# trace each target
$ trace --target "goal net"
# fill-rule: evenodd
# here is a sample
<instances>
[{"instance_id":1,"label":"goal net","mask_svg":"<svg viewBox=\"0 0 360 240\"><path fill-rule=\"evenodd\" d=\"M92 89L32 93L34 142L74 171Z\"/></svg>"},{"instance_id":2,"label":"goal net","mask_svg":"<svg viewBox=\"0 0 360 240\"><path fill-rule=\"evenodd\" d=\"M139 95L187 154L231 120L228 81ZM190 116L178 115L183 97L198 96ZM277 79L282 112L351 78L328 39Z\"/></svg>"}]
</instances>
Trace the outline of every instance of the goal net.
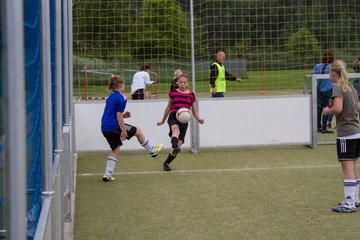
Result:
<instances>
[{"instance_id":1,"label":"goal net","mask_svg":"<svg viewBox=\"0 0 360 240\"><path fill-rule=\"evenodd\" d=\"M75 97L92 96L105 96L109 75L114 74L121 74L126 80L128 92L134 74L144 62L150 66L152 79L155 83L147 89L154 98L166 98L175 69L180 69L191 77L194 70L195 91L199 97L209 97L209 66L218 50L226 52L225 68L228 72L235 76L242 77L245 81L240 84L236 82L228 82L226 96L237 96L267 94L293 94L302 93L304 78L321 59L321 52L326 49L335 51L336 57L351 63L359 53L360 42L359 15L360 8L357 0L337 1L333 0L309 1L271 0L267 1L233 0L214 1L210 0L194 1L192 9L189 0L127 0L73 0L74 93ZM192 27L194 33L192 42L191 31ZM192 58L192 43L194 48Z\"/></svg>"}]
</instances>

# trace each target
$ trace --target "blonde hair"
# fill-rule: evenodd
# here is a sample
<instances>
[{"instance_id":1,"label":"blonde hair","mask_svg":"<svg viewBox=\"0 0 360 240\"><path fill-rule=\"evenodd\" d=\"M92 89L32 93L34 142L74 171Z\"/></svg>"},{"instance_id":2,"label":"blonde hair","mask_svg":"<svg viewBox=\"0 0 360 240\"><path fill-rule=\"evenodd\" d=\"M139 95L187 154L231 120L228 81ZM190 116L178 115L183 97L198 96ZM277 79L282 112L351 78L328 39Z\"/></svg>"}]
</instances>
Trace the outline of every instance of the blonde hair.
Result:
<instances>
[{"instance_id":1,"label":"blonde hair","mask_svg":"<svg viewBox=\"0 0 360 240\"><path fill-rule=\"evenodd\" d=\"M335 84L341 87L341 88L344 93L349 92L351 92L351 89L349 85L348 84L348 74L346 70L346 63L342 60L336 60L331 64L330 71L336 72L335 73L340 77L336 79L335 80Z\"/></svg>"},{"instance_id":2,"label":"blonde hair","mask_svg":"<svg viewBox=\"0 0 360 240\"><path fill-rule=\"evenodd\" d=\"M176 78L179 79L182 77L185 78L189 83L189 79L187 75L183 73Z\"/></svg>"},{"instance_id":3,"label":"blonde hair","mask_svg":"<svg viewBox=\"0 0 360 240\"><path fill-rule=\"evenodd\" d=\"M174 78L172 79L177 79L179 76L183 74L181 70L182 69L179 69L175 70L174 74Z\"/></svg>"},{"instance_id":4,"label":"blonde hair","mask_svg":"<svg viewBox=\"0 0 360 240\"><path fill-rule=\"evenodd\" d=\"M110 91L117 89L119 86L124 84L125 82L122 76L118 75L112 75L109 80L109 83L108 90L112 90Z\"/></svg>"}]
</instances>

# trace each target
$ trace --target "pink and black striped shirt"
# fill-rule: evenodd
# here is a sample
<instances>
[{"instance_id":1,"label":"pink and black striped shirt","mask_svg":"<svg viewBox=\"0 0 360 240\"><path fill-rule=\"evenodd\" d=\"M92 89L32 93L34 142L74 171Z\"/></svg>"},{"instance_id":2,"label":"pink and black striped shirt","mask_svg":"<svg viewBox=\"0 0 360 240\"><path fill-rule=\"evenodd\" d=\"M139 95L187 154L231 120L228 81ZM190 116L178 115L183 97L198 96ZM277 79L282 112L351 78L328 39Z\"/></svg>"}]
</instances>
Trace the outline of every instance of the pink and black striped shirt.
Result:
<instances>
[{"instance_id":1,"label":"pink and black striped shirt","mask_svg":"<svg viewBox=\"0 0 360 240\"><path fill-rule=\"evenodd\" d=\"M176 89L169 92L169 96L171 100L172 104L171 107L170 112L175 112L179 109L184 107L190 109L191 111L191 107L193 103L195 100L195 95L194 93L190 91L189 93L184 93Z\"/></svg>"}]
</instances>

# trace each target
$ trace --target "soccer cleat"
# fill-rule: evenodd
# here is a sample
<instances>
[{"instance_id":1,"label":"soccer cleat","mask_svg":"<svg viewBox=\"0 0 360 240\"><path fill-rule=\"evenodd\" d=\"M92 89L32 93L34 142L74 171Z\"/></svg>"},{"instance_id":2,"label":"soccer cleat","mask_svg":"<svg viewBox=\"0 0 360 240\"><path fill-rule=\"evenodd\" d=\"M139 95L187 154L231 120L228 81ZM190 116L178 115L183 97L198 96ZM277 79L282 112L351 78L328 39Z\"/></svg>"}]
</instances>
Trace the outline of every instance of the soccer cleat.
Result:
<instances>
[{"instance_id":1,"label":"soccer cleat","mask_svg":"<svg viewBox=\"0 0 360 240\"><path fill-rule=\"evenodd\" d=\"M356 208L359 208L360 206L360 202L355 202L354 204ZM338 203L339 206L346 203L344 202L346 201L342 201Z\"/></svg>"},{"instance_id":2,"label":"soccer cleat","mask_svg":"<svg viewBox=\"0 0 360 240\"><path fill-rule=\"evenodd\" d=\"M345 202L339 202L339 205L336 207L332 208L333 213L334 212L343 213L352 213L356 212L356 207L354 206L352 206Z\"/></svg>"},{"instance_id":3,"label":"soccer cleat","mask_svg":"<svg viewBox=\"0 0 360 240\"><path fill-rule=\"evenodd\" d=\"M154 152L152 153L151 154L152 157L156 157L161 151L163 148L163 144L159 144L161 145L155 146L153 148Z\"/></svg>"},{"instance_id":4,"label":"soccer cleat","mask_svg":"<svg viewBox=\"0 0 360 240\"><path fill-rule=\"evenodd\" d=\"M163 170L166 171L171 171L171 169L168 163L164 162L163 166Z\"/></svg>"},{"instance_id":5,"label":"soccer cleat","mask_svg":"<svg viewBox=\"0 0 360 240\"><path fill-rule=\"evenodd\" d=\"M105 175L104 175L102 179L103 179L104 182L113 181L115 180L115 178L111 176L109 177Z\"/></svg>"}]
</instances>

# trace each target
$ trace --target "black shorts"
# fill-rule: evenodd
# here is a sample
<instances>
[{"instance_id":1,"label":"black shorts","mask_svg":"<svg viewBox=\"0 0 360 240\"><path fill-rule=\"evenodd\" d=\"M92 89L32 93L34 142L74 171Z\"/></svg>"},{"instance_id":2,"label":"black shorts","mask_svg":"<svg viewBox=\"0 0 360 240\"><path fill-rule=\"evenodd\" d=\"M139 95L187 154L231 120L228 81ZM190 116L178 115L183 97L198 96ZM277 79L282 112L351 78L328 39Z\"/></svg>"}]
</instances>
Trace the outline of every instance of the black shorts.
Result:
<instances>
[{"instance_id":1,"label":"black shorts","mask_svg":"<svg viewBox=\"0 0 360 240\"><path fill-rule=\"evenodd\" d=\"M140 89L136 90L131 96L133 101L134 100L144 100L144 94L145 96L144 91L144 89Z\"/></svg>"},{"instance_id":2,"label":"black shorts","mask_svg":"<svg viewBox=\"0 0 360 240\"><path fill-rule=\"evenodd\" d=\"M188 126L188 123L182 124L184 123L179 122L176 118L176 112L171 112L169 115L168 120L168 122L167 120L170 129L169 136L172 137L172 133L171 126L175 124L179 126L180 133L179 136L179 140L181 140L184 144L184 140Z\"/></svg>"},{"instance_id":3,"label":"black shorts","mask_svg":"<svg viewBox=\"0 0 360 240\"><path fill-rule=\"evenodd\" d=\"M122 146L123 143L122 142L120 138L121 134L121 130L119 127L119 129L109 132L102 132L108 143L111 149L111 150L115 150L118 147ZM129 140L136 134L137 128L134 126L127 124L125 124L125 128L127 133L127 140Z\"/></svg>"},{"instance_id":4,"label":"black shorts","mask_svg":"<svg viewBox=\"0 0 360 240\"><path fill-rule=\"evenodd\" d=\"M348 160L356 160L359 158L360 144L360 139L337 139L336 143L337 147L337 151L338 159L339 161Z\"/></svg>"}]
</instances>

